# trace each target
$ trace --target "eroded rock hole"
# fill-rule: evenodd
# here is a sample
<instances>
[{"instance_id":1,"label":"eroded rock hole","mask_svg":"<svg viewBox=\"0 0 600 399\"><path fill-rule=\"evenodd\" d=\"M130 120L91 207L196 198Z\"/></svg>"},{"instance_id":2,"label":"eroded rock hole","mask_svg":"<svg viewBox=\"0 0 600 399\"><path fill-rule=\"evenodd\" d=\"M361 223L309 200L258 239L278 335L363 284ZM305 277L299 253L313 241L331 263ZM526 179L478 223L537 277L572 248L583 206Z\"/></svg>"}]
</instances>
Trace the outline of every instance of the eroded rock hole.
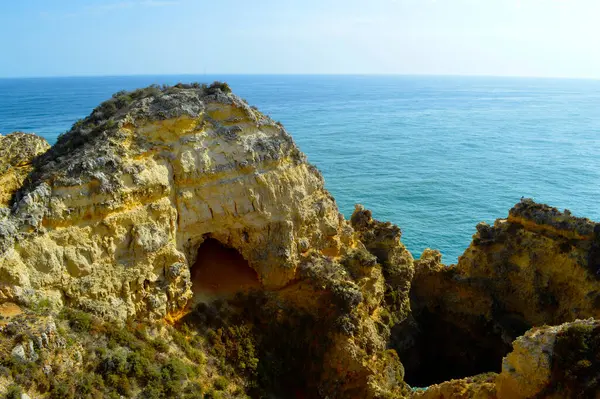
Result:
<instances>
[{"instance_id":1,"label":"eroded rock hole","mask_svg":"<svg viewBox=\"0 0 600 399\"><path fill-rule=\"evenodd\" d=\"M511 342L517 336L522 334L527 328L520 326L516 326L513 331L500 327L494 322L487 322L483 320L446 320L444 316L424 309L408 324L398 326L393 333L392 345L397 352L405 368L405 381L414 387L425 387L453 379L460 379L490 372L500 372L503 358L512 350Z\"/></svg>"},{"instance_id":2,"label":"eroded rock hole","mask_svg":"<svg viewBox=\"0 0 600 399\"><path fill-rule=\"evenodd\" d=\"M253 289L259 289L261 285L257 274L239 252L233 248L227 247L217 240L212 238L207 238L199 247L196 260L191 269L192 289L197 300L214 297L223 298L231 297L240 292L247 292Z\"/></svg>"}]
</instances>

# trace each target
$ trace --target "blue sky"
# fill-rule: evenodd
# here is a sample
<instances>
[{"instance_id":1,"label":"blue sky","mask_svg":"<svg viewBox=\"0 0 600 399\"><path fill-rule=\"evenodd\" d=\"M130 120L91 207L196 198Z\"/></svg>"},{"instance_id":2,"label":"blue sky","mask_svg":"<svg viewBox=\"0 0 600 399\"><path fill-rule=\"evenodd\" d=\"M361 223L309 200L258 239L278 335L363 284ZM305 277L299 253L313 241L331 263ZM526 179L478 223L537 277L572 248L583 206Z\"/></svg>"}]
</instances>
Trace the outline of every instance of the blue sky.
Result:
<instances>
[{"instance_id":1,"label":"blue sky","mask_svg":"<svg viewBox=\"0 0 600 399\"><path fill-rule=\"evenodd\" d=\"M600 0L254 0L103 0L20 0L0 2L0 77L147 74L327 73L340 74L430 74L565 77L600 78Z\"/></svg>"}]
</instances>

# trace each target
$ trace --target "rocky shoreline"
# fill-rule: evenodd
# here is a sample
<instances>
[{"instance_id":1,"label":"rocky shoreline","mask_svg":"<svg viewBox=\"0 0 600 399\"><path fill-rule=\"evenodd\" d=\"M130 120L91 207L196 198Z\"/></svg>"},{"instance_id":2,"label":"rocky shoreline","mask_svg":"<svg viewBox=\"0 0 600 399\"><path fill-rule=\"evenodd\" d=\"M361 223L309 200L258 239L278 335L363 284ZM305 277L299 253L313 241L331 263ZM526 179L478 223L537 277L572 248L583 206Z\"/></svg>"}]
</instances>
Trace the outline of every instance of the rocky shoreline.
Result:
<instances>
[{"instance_id":1,"label":"rocky shoreline","mask_svg":"<svg viewBox=\"0 0 600 399\"><path fill-rule=\"evenodd\" d=\"M284 128L233 94L225 83L148 88L114 94L51 146L35 135L15 132L0 138L0 391L15 398L24 393L32 398L163 397L208 398L260 397L281 398L600 398L600 224L524 198L492 226L479 223L471 244L455 265L443 265L438 251L427 249L416 261L402 243L400 227L375 220L371 212L358 205L349 221L341 215L318 170L308 162Z\"/></svg>"}]
</instances>

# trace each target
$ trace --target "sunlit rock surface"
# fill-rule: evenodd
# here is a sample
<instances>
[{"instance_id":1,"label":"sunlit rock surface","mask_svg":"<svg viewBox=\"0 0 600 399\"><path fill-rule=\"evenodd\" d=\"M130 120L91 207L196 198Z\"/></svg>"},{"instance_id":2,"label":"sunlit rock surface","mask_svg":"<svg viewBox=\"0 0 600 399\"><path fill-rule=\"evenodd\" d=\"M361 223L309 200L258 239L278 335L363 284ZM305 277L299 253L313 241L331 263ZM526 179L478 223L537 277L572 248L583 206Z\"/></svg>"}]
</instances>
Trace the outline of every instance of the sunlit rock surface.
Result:
<instances>
[{"instance_id":1,"label":"sunlit rock surface","mask_svg":"<svg viewBox=\"0 0 600 399\"><path fill-rule=\"evenodd\" d=\"M229 92L227 85L204 87L194 85L165 88L152 87L130 93L119 93L96 109L89 117L76 123L48 152L36 158L24 184L16 191L11 209L0 220L0 275L2 300L32 306L44 299L55 306L81 309L109 320L166 320L194 319L194 306L258 291L267 295L264 311L256 316L278 339L286 340L290 328L307 334L297 338L297 358L284 358L306 374L305 395L320 393L334 397L397 395L406 390L402 367L395 353L387 351L390 314L384 309L385 275L403 274L390 284L401 292L394 303L404 318L408 311L408 293L413 261L396 236L385 244L385 257L371 255L360 241L375 226L364 225L358 235L339 212L332 196L325 190L322 175L308 162L283 127ZM272 319L271 305L277 303L280 315ZM308 338L313 334L321 338L314 342ZM315 358L299 359L309 353Z\"/></svg>"},{"instance_id":2,"label":"sunlit rock surface","mask_svg":"<svg viewBox=\"0 0 600 399\"><path fill-rule=\"evenodd\" d=\"M49 144L42 138L33 134L28 134L20 132L15 132L7 135L0 135L0 207L8 207L13 195L22 185L25 179L33 168L32 163L36 157L42 154L50 148Z\"/></svg>"}]
</instances>

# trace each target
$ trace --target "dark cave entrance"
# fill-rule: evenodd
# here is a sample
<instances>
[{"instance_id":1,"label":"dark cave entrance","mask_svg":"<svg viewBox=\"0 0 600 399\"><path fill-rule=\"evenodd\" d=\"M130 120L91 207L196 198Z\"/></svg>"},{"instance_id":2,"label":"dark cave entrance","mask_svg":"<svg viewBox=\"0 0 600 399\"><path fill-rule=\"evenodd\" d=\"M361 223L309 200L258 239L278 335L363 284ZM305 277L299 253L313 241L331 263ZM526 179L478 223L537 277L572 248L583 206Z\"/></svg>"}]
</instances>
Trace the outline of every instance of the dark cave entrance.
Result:
<instances>
[{"instance_id":1,"label":"dark cave entrance","mask_svg":"<svg viewBox=\"0 0 600 399\"><path fill-rule=\"evenodd\" d=\"M206 238L198 250L196 260L190 271L193 291L196 300L215 298L226 298L235 296L235 294L261 288L261 284L256 271L252 269L244 257L235 249L224 245L216 239Z\"/></svg>"},{"instance_id":2,"label":"dark cave entrance","mask_svg":"<svg viewBox=\"0 0 600 399\"><path fill-rule=\"evenodd\" d=\"M415 319L395 327L392 336L391 345L397 352L405 368L405 382L414 387L425 387L454 379L460 379L490 372L500 373L503 359L512 349L512 340L526 331L528 327L517 322L511 326L500 326L496 323L481 319L463 320L456 321L444 319L444 316L425 309L415 315Z\"/></svg>"}]
</instances>

